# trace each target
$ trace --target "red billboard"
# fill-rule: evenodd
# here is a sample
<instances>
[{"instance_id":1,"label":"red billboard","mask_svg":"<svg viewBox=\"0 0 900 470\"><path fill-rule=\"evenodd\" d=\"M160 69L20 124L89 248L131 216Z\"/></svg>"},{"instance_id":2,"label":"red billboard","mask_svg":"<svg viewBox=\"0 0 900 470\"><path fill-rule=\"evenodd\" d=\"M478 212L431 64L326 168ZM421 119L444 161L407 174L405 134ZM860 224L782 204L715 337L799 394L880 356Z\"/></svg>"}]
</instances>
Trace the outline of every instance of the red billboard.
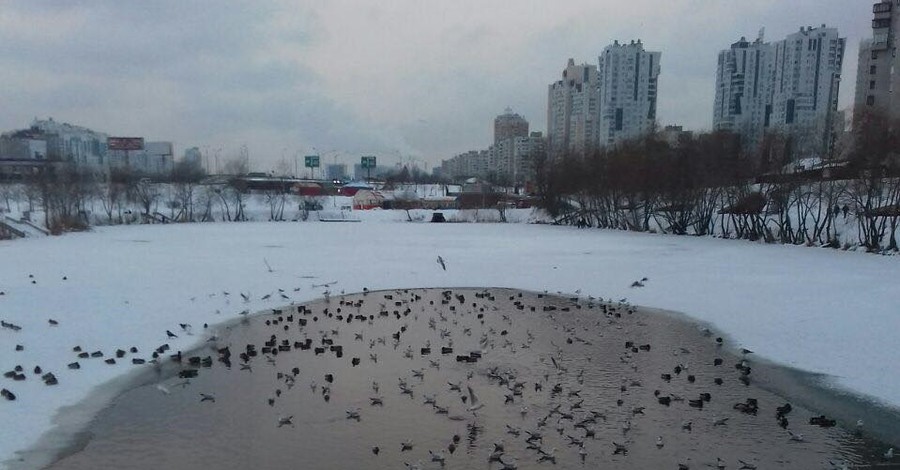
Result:
<instances>
[{"instance_id":1,"label":"red billboard","mask_svg":"<svg viewBox=\"0 0 900 470\"><path fill-rule=\"evenodd\" d=\"M107 142L107 148L111 150L134 151L144 149L144 139L139 137L108 137Z\"/></svg>"}]
</instances>

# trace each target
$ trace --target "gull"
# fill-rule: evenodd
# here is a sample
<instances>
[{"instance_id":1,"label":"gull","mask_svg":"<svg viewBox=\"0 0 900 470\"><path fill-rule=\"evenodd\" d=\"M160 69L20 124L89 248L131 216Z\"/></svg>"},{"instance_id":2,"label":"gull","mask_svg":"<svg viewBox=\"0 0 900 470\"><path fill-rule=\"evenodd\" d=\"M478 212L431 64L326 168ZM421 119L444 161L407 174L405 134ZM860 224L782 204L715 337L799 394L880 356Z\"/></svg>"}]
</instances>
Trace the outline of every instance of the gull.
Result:
<instances>
[{"instance_id":1,"label":"gull","mask_svg":"<svg viewBox=\"0 0 900 470\"><path fill-rule=\"evenodd\" d=\"M471 386L467 386L469 401L472 405L466 409L474 414L474 413L484 407L484 404L479 402L478 398L475 394Z\"/></svg>"},{"instance_id":2,"label":"gull","mask_svg":"<svg viewBox=\"0 0 900 470\"><path fill-rule=\"evenodd\" d=\"M621 454L626 455L627 455L628 451L627 447L625 447L625 445L617 443L613 440L613 444L615 448L613 455Z\"/></svg>"},{"instance_id":3,"label":"gull","mask_svg":"<svg viewBox=\"0 0 900 470\"><path fill-rule=\"evenodd\" d=\"M528 413L529 409L530 408L526 405L523 405L520 409L520 413L523 418Z\"/></svg>"},{"instance_id":4,"label":"gull","mask_svg":"<svg viewBox=\"0 0 900 470\"><path fill-rule=\"evenodd\" d=\"M716 426L725 425L729 419L729 417L726 417L722 418L714 418L713 421L713 425Z\"/></svg>"},{"instance_id":5,"label":"gull","mask_svg":"<svg viewBox=\"0 0 900 470\"><path fill-rule=\"evenodd\" d=\"M411 371L413 376L414 377L422 379L424 378L424 371L423 369L419 369L417 370L413 370Z\"/></svg>"},{"instance_id":6,"label":"gull","mask_svg":"<svg viewBox=\"0 0 900 470\"><path fill-rule=\"evenodd\" d=\"M372 384L372 388L375 393L378 393L379 391L379 384L377 381L373 381Z\"/></svg>"},{"instance_id":7,"label":"gull","mask_svg":"<svg viewBox=\"0 0 900 470\"><path fill-rule=\"evenodd\" d=\"M200 402L211 401L211 402L215 402L216 400L214 395L210 394L200 393L201 398Z\"/></svg>"},{"instance_id":8,"label":"gull","mask_svg":"<svg viewBox=\"0 0 900 470\"><path fill-rule=\"evenodd\" d=\"M501 437L501 439L493 444L494 446L494 452L498 452L503 453L505 449L504 446L504 441Z\"/></svg>"},{"instance_id":9,"label":"gull","mask_svg":"<svg viewBox=\"0 0 900 470\"><path fill-rule=\"evenodd\" d=\"M663 440L661 436L658 436L656 440L656 447L660 449L664 446Z\"/></svg>"},{"instance_id":10,"label":"gull","mask_svg":"<svg viewBox=\"0 0 900 470\"><path fill-rule=\"evenodd\" d=\"M458 382L455 384L451 382L447 382L450 387L450 391L454 391L461 392L461 382Z\"/></svg>"},{"instance_id":11,"label":"gull","mask_svg":"<svg viewBox=\"0 0 900 470\"><path fill-rule=\"evenodd\" d=\"M498 461L501 465L501 470L516 470L518 469L517 462L514 460L508 461L503 458L506 456L501 456L498 460Z\"/></svg>"},{"instance_id":12,"label":"gull","mask_svg":"<svg viewBox=\"0 0 900 470\"><path fill-rule=\"evenodd\" d=\"M370 404L373 406L380 405L378 406L383 406L383 397L378 396L376 397L370 397Z\"/></svg>"},{"instance_id":13,"label":"gull","mask_svg":"<svg viewBox=\"0 0 900 470\"><path fill-rule=\"evenodd\" d=\"M277 423L279 428L286 425L294 426L292 422L293 416L293 415L285 417L281 417L278 419L278 423Z\"/></svg>"},{"instance_id":14,"label":"gull","mask_svg":"<svg viewBox=\"0 0 900 470\"><path fill-rule=\"evenodd\" d=\"M442 464L440 465L443 465L445 461L445 457L442 450L441 450L436 454L430 450L429 449L429 453L431 457L431 461L434 462L438 462Z\"/></svg>"},{"instance_id":15,"label":"gull","mask_svg":"<svg viewBox=\"0 0 900 470\"><path fill-rule=\"evenodd\" d=\"M250 298L248 294L245 294L241 292L240 295L244 301L245 302L249 302L250 300Z\"/></svg>"},{"instance_id":16,"label":"gull","mask_svg":"<svg viewBox=\"0 0 900 470\"><path fill-rule=\"evenodd\" d=\"M738 461L741 465L741 467L739 467L739 470L756 470L757 466L753 464L751 464L739 459Z\"/></svg>"},{"instance_id":17,"label":"gull","mask_svg":"<svg viewBox=\"0 0 900 470\"><path fill-rule=\"evenodd\" d=\"M717 470L723 470L726 468L726 464L725 463L721 458L717 457L717 459L716 466Z\"/></svg>"},{"instance_id":18,"label":"gull","mask_svg":"<svg viewBox=\"0 0 900 470\"><path fill-rule=\"evenodd\" d=\"M420 460L415 464L410 464L406 462L404 462L408 470L421 470L423 466L421 460Z\"/></svg>"},{"instance_id":19,"label":"gull","mask_svg":"<svg viewBox=\"0 0 900 470\"><path fill-rule=\"evenodd\" d=\"M435 413L438 414L447 414L449 413L449 409L448 407L444 407L434 404L433 405L434 410L435 408Z\"/></svg>"},{"instance_id":20,"label":"gull","mask_svg":"<svg viewBox=\"0 0 900 470\"><path fill-rule=\"evenodd\" d=\"M360 420L360 410L357 408L354 409L349 409L345 411L347 420L348 419L354 419L358 421Z\"/></svg>"},{"instance_id":21,"label":"gull","mask_svg":"<svg viewBox=\"0 0 900 470\"><path fill-rule=\"evenodd\" d=\"M886 451L883 455L884 460L892 460L894 456L894 451L893 446Z\"/></svg>"},{"instance_id":22,"label":"gull","mask_svg":"<svg viewBox=\"0 0 900 470\"><path fill-rule=\"evenodd\" d=\"M446 271L446 265L444 259L439 255L437 258L437 263L441 266L444 271Z\"/></svg>"},{"instance_id":23,"label":"gull","mask_svg":"<svg viewBox=\"0 0 900 470\"><path fill-rule=\"evenodd\" d=\"M408 451L413 449L413 444L411 440L407 440L401 443L401 452Z\"/></svg>"},{"instance_id":24,"label":"gull","mask_svg":"<svg viewBox=\"0 0 900 470\"><path fill-rule=\"evenodd\" d=\"M790 436L790 440L798 442L803 442L804 440L802 433L795 433L789 430L788 431Z\"/></svg>"},{"instance_id":25,"label":"gull","mask_svg":"<svg viewBox=\"0 0 900 470\"><path fill-rule=\"evenodd\" d=\"M529 436L526 440L526 442L539 441L543 442L542 441L542 433L538 431L534 431L534 432L525 430L527 431L525 431Z\"/></svg>"},{"instance_id":26,"label":"gull","mask_svg":"<svg viewBox=\"0 0 900 470\"><path fill-rule=\"evenodd\" d=\"M520 435L520 429L515 427L508 424L504 425L506 426L507 433L517 437Z\"/></svg>"},{"instance_id":27,"label":"gull","mask_svg":"<svg viewBox=\"0 0 900 470\"><path fill-rule=\"evenodd\" d=\"M554 447L548 452L541 450L539 451L541 455L538 460L540 462L546 461L550 461L555 464L556 462L556 458L555 454L558 448Z\"/></svg>"},{"instance_id":28,"label":"gull","mask_svg":"<svg viewBox=\"0 0 900 470\"><path fill-rule=\"evenodd\" d=\"M429 395L425 394L423 395L424 399L424 403L422 404L428 405L432 405L432 406L436 405L436 397L433 395Z\"/></svg>"},{"instance_id":29,"label":"gull","mask_svg":"<svg viewBox=\"0 0 900 470\"><path fill-rule=\"evenodd\" d=\"M583 463L586 458L587 454L586 448L585 450L583 443L579 448L579 449L578 453Z\"/></svg>"}]
</instances>

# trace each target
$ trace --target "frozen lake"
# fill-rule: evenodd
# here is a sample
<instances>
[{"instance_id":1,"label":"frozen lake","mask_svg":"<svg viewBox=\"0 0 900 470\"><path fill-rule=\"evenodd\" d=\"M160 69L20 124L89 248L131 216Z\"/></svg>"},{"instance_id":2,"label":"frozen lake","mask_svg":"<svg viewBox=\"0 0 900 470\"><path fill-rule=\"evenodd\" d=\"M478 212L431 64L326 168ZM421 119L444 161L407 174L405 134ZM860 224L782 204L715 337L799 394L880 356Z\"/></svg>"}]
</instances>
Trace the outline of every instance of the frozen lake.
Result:
<instances>
[{"instance_id":1,"label":"frozen lake","mask_svg":"<svg viewBox=\"0 0 900 470\"><path fill-rule=\"evenodd\" d=\"M241 311L253 312L342 292L413 287L497 286L627 300L632 304L683 312L720 330L730 345L752 349L757 360L768 360L812 374L811 379L832 388L831 402L881 403L883 412L840 416L842 424L852 426L856 419L892 419L900 402L900 387L894 365L900 357L893 346L900 321L895 311L900 295L892 280L900 278L900 265L895 258L801 247L759 245L747 242L519 224L433 224L364 222L355 224L293 223L198 224L99 228L90 233L0 243L0 318L22 329L0 328L0 371L22 366L26 380L2 379L2 387L16 394L16 401L0 401L0 420L13 425L0 427L0 461L33 463L69 444L71 436L111 400L131 374L141 374L148 366L131 364L131 358L145 358L163 342L184 351L202 342L201 336L181 333L179 323L214 325L238 318ZM48 386L32 370L36 365L58 377L58 385ZM72 348L104 353L102 358L80 359ZM139 351L107 365L118 349L128 351L132 346ZM77 405L78 415L59 411ZM80 361L80 369L68 369L67 364ZM446 271L435 260L440 255L445 260ZM645 276L643 287L630 287Z\"/></svg>"}]
</instances>

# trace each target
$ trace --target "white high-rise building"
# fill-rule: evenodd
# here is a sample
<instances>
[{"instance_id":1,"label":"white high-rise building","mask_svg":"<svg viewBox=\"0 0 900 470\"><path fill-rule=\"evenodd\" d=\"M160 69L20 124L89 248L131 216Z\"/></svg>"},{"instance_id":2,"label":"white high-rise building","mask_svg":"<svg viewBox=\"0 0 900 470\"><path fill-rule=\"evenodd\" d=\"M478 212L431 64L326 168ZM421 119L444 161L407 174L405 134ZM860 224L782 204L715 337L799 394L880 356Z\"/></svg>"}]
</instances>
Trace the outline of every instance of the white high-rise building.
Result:
<instances>
[{"instance_id":1,"label":"white high-rise building","mask_svg":"<svg viewBox=\"0 0 900 470\"><path fill-rule=\"evenodd\" d=\"M597 69L594 65L585 64L576 65L571 57L562 73L562 79L548 86L547 146L551 157L571 153L582 155L597 145L598 92Z\"/></svg>"},{"instance_id":2,"label":"white high-rise building","mask_svg":"<svg viewBox=\"0 0 900 470\"><path fill-rule=\"evenodd\" d=\"M494 143L496 144L504 140L517 137L528 137L529 125L527 120L518 114L513 112L511 108L506 108L504 114L497 116L494 121Z\"/></svg>"},{"instance_id":3,"label":"white high-rise building","mask_svg":"<svg viewBox=\"0 0 900 470\"><path fill-rule=\"evenodd\" d=\"M598 114L599 118L598 141L600 146L615 145L626 139L633 138L652 131L656 123L657 95L657 82L660 71L660 63L661 53L645 51L642 43L639 39L628 44L621 44L617 41L605 48L599 58L598 76L599 94Z\"/></svg>"},{"instance_id":4,"label":"white high-rise building","mask_svg":"<svg viewBox=\"0 0 900 470\"><path fill-rule=\"evenodd\" d=\"M759 38L752 43L743 38L731 45L730 49L721 51L718 57L716 80L716 91L713 118L713 130L730 130L742 136L746 147L755 147L759 142L768 124L771 108L773 76L771 59L774 49L770 44L763 42L762 33Z\"/></svg>"},{"instance_id":5,"label":"white high-rise building","mask_svg":"<svg viewBox=\"0 0 900 470\"><path fill-rule=\"evenodd\" d=\"M893 93L894 90L900 90L900 59L895 52L899 46L898 35L900 31L900 0L884 0L873 4L872 39L863 40L860 45L854 105L857 111L868 109L876 109L886 113L892 119L900 118L900 95Z\"/></svg>"},{"instance_id":6,"label":"white high-rise building","mask_svg":"<svg viewBox=\"0 0 900 470\"><path fill-rule=\"evenodd\" d=\"M837 29L823 26L816 28L803 28L772 45L774 49L772 114L770 121L770 126L791 135L794 140L796 156L800 158L811 156L824 156L832 148L834 135L833 124L837 111L839 87L846 39L839 37Z\"/></svg>"},{"instance_id":7,"label":"white high-rise building","mask_svg":"<svg viewBox=\"0 0 900 470\"><path fill-rule=\"evenodd\" d=\"M834 143L839 89L845 42L836 29L823 25L819 28L808 27L771 44L763 42L762 35L752 44L743 38L719 54L717 70L716 93L713 115L714 130L729 130L741 136L745 150L756 151L766 132L779 132L791 137L792 149L795 158L827 155Z\"/></svg>"}]
</instances>

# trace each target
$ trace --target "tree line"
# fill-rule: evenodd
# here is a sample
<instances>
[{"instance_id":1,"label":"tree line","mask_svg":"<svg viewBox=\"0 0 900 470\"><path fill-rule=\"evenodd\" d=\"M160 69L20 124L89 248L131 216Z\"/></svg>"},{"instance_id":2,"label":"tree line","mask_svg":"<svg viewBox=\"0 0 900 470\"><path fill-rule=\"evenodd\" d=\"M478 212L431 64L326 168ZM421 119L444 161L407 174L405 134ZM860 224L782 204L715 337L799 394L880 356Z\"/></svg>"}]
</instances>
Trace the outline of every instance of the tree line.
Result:
<instances>
[{"instance_id":1,"label":"tree line","mask_svg":"<svg viewBox=\"0 0 900 470\"><path fill-rule=\"evenodd\" d=\"M747 151L738 135L724 131L701 133L672 143L655 132L610 148L595 149L580 155L542 156L535 161L536 191L541 205L558 223L636 231L654 231L682 235L707 235L782 243L850 247L855 243L870 251L898 250L896 231L900 213L900 167L897 153L900 148L900 123L877 111L857 110L853 131L834 141L825 158L813 168L799 168L798 143L809 136L768 132L753 151Z\"/></svg>"}]
</instances>

